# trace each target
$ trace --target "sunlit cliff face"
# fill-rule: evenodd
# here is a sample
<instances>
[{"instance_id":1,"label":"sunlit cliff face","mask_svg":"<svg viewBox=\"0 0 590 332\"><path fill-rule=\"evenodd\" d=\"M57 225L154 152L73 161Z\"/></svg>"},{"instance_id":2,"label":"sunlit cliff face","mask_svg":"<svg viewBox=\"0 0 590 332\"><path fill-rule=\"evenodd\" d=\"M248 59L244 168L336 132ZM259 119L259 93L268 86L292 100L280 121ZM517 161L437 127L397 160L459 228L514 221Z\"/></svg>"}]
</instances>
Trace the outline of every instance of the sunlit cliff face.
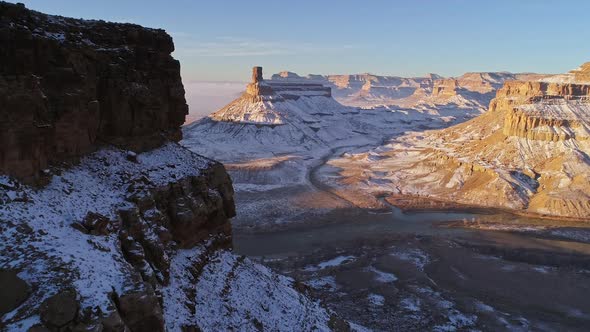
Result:
<instances>
[{"instance_id":1,"label":"sunlit cliff face","mask_svg":"<svg viewBox=\"0 0 590 332\"><path fill-rule=\"evenodd\" d=\"M590 169L590 160L587 155L590 120L590 85L583 78L587 67L582 67L567 74L537 80L505 82L490 104L489 111L472 120L444 130L411 133L390 142L386 149L370 154L356 154L332 161L332 165L342 168L343 184L359 188L366 192L379 192L385 190L395 195L423 196L446 201L513 209L529 213L568 218L587 219L590 214L590 180L588 176Z\"/></svg>"}]
</instances>

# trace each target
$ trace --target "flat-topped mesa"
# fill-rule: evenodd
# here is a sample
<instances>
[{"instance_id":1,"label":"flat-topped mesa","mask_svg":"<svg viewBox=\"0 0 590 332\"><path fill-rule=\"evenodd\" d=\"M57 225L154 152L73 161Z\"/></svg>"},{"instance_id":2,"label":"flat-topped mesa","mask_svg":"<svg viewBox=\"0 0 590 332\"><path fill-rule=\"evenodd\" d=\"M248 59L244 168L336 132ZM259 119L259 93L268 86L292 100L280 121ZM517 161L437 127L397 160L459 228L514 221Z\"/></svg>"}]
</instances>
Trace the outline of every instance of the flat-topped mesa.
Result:
<instances>
[{"instance_id":1,"label":"flat-topped mesa","mask_svg":"<svg viewBox=\"0 0 590 332\"><path fill-rule=\"evenodd\" d=\"M504 112L504 118L503 135L521 137L534 140L553 141L559 141L571 139L585 140L590 138L590 133L588 129L590 125L590 82L577 82L575 78L562 79L563 77L577 73L583 77L584 73L582 68L568 74L560 75L554 75L562 78L557 79L553 76L536 81L516 81L506 82L502 88L497 91L496 97L490 104L490 112Z\"/></svg>"},{"instance_id":2,"label":"flat-topped mesa","mask_svg":"<svg viewBox=\"0 0 590 332\"><path fill-rule=\"evenodd\" d=\"M273 74L271 78L272 80L291 79L303 79L302 77L297 74L293 72L287 71L281 71L281 72L277 74Z\"/></svg>"},{"instance_id":3,"label":"flat-topped mesa","mask_svg":"<svg viewBox=\"0 0 590 332\"><path fill-rule=\"evenodd\" d=\"M247 85L246 90L240 97L208 117L208 119L218 122L225 122L271 126L283 125L293 114L305 109L317 111L323 104L338 105L334 100L327 101L315 98L318 97L331 98L331 88L318 83L305 81L290 81L282 79L268 80L263 79L262 67L252 67L252 81ZM298 106L290 101L298 101L302 98L306 98Z\"/></svg>"},{"instance_id":4,"label":"flat-topped mesa","mask_svg":"<svg viewBox=\"0 0 590 332\"><path fill-rule=\"evenodd\" d=\"M439 79L434 81L433 93L431 94L435 97L451 97L457 95L460 89L464 91L473 92L485 95L492 93L501 87L504 82L507 81L516 79L520 74L515 74L504 72L471 72L455 78Z\"/></svg>"},{"instance_id":5,"label":"flat-topped mesa","mask_svg":"<svg viewBox=\"0 0 590 332\"><path fill-rule=\"evenodd\" d=\"M304 81L297 82L285 81L280 78L267 81L263 79L262 67L253 67L252 74L252 82L247 86L245 96L253 102L265 101L270 100L275 101L279 101L287 99L296 100L303 96L311 97L316 96L331 97L331 88L325 86L319 83L312 83Z\"/></svg>"},{"instance_id":6,"label":"flat-topped mesa","mask_svg":"<svg viewBox=\"0 0 590 332\"><path fill-rule=\"evenodd\" d=\"M432 97L438 97L440 96L445 97L451 97L457 95L458 84L457 80L453 79L439 79L434 81L434 84L432 88Z\"/></svg>"},{"instance_id":7,"label":"flat-topped mesa","mask_svg":"<svg viewBox=\"0 0 590 332\"><path fill-rule=\"evenodd\" d=\"M279 81L275 82L271 81L267 81L268 85L272 88L275 93L279 95L284 99L296 100L302 97L331 97L331 88L318 83L299 82L295 83L289 82L287 83Z\"/></svg>"}]
</instances>

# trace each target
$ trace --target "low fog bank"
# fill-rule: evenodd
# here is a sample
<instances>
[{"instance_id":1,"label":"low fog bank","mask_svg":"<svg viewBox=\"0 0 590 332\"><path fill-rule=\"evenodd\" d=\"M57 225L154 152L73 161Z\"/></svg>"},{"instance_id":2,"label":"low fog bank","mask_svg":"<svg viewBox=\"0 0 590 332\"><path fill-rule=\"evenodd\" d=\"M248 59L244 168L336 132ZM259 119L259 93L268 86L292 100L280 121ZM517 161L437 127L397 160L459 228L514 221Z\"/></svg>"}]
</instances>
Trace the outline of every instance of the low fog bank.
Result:
<instances>
[{"instance_id":1,"label":"low fog bank","mask_svg":"<svg viewBox=\"0 0 590 332\"><path fill-rule=\"evenodd\" d=\"M189 106L189 112L185 124L190 123L214 112L225 106L240 95L245 89L246 82L217 82L193 81L184 84L186 95L186 99Z\"/></svg>"}]
</instances>

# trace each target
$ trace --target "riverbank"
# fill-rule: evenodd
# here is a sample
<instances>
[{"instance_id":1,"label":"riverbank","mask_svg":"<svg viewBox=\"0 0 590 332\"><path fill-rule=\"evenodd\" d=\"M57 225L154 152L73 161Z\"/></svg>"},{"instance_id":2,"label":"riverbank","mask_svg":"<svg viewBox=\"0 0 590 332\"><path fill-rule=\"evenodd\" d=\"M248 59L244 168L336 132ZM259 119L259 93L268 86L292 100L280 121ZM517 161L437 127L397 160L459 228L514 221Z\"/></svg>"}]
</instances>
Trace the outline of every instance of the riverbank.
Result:
<instances>
[{"instance_id":1,"label":"riverbank","mask_svg":"<svg viewBox=\"0 0 590 332\"><path fill-rule=\"evenodd\" d=\"M578 218L540 214L523 210L509 209L501 207L493 206L470 204L459 203L449 200L438 198L420 196L391 194L384 197L384 200L388 203L404 211L437 210L441 211L464 210L482 211L491 209L526 217L550 220L557 222L587 222L590 228L590 217L586 218Z\"/></svg>"},{"instance_id":2,"label":"riverbank","mask_svg":"<svg viewBox=\"0 0 590 332\"><path fill-rule=\"evenodd\" d=\"M350 318L354 322L375 330L406 331L479 329L484 331L499 330L527 331L532 330L562 330L581 331L590 321L590 247L583 239L567 238L531 231L526 233L507 230L492 230L474 229L452 224L480 218L506 220L517 224L522 217L504 214L463 212L402 212L396 209L385 214L363 209L353 209L314 216L310 214L306 223L290 223L289 227L261 233L244 233L239 229L234 230L234 251L264 263L279 272L293 277L309 293L340 314Z\"/></svg>"}]
</instances>

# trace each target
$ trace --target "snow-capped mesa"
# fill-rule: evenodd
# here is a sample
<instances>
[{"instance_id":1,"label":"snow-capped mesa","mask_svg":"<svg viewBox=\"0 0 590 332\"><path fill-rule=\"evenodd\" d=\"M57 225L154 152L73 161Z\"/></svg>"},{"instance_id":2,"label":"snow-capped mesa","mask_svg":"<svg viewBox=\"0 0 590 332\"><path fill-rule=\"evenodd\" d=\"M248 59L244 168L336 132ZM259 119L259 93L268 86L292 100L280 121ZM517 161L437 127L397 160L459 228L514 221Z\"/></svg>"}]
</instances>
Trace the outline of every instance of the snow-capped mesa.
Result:
<instances>
[{"instance_id":1,"label":"snow-capped mesa","mask_svg":"<svg viewBox=\"0 0 590 332\"><path fill-rule=\"evenodd\" d=\"M366 107L391 104L391 101L406 98L412 95L418 89L432 87L434 81L443 78L436 74L429 74L424 77L412 77L408 78L404 77L376 75L367 73L362 74L340 75L316 75L312 74L305 76L301 76L295 73L287 71L284 71L277 74L272 75L272 79L276 81L295 82L315 82L332 88L334 98L345 105L353 106Z\"/></svg>"},{"instance_id":2,"label":"snow-capped mesa","mask_svg":"<svg viewBox=\"0 0 590 332\"><path fill-rule=\"evenodd\" d=\"M371 116L355 117L359 112L357 108L344 106L332 98L330 88L318 83L306 82L286 82L278 80L263 80L261 67L254 67L252 81L247 87L242 96L220 110L203 119L185 127L183 144L191 149L227 161L238 161L263 156L272 157L274 153L313 151L339 144L366 143L376 139L376 134L366 130L366 126L380 126L378 121L374 121Z\"/></svg>"},{"instance_id":3,"label":"snow-capped mesa","mask_svg":"<svg viewBox=\"0 0 590 332\"><path fill-rule=\"evenodd\" d=\"M220 110L203 119L184 127L182 144L194 151L227 162L245 161L262 157L273 157L278 153L295 153L318 156L324 150L342 146L360 146L372 143L377 143L387 136L418 127L427 128L438 128L466 120L480 114L483 109L479 103L463 104L451 103L445 106L432 106L411 108L394 106L363 108L343 105L333 98L332 92L338 90L327 85L318 77L302 78L293 73L285 72L273 76L273 80L263 80L262 67L254 67L252 81L241 96ZM400 84L417 89L425 80L406 80ZM346 84L355 84L361 81L361 77L349 76ZM345 86L340 80L345 78L330 77L333 81ZM383 80L390 82L400 80L390 77Z\"/></svg>"},{"instance_id":4,"label":"snow-capped mesa","mask_svg":"<svg viewBox=\"0 0 590 332\"><path fill-rule=\"evenodd\" d=\"M575 71L541 80L509 81L499 90L486 113L470 121L442 130L408 134L392 141L386 146L368 154L353 154L332 162L333 166L341 167L345 183L352 183L364 192L390 192L390 201L400 203L400 197L415 197L413 204L418 201L417 196L472 205L507 208L526 213L548 216L588 220L590 213L590 162L588 156L590 137L590 82L586 81L590 71L590 64L585 64Z\"/></svg>"}]
</instances>

